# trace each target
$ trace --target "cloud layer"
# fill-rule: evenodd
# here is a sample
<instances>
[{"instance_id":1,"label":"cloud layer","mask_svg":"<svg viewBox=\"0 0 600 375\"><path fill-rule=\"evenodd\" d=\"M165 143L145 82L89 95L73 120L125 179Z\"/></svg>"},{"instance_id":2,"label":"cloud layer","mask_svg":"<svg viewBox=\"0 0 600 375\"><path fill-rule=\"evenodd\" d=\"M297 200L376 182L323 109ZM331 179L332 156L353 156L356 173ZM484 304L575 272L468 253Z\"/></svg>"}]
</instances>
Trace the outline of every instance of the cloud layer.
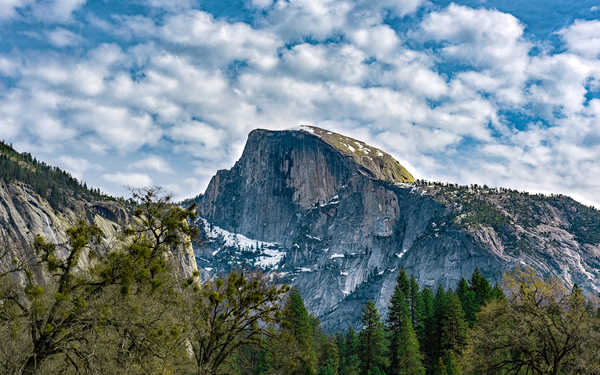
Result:
<instances>
[{"instance_id":1,"label":"cloud layer","mask_svg":"<svg viewBox=\"0 0 600 375\"><path fill-rule=\"evenodd\" d=\"M141 13L132 14L118 6L103 14L82 0L39 1L11 0L0 7L0 28L22 38L13 48L0 48L0 137L62 166L91 183L113 193L123 193L123 185L136 186L154 183L164 185L180 198L201 193L216 169L229 167L240 154L248 132L254 128L284 129L306 122L336 130L385 148L421 178L512 187L539 192L567 193L584 202L600 205L600 161L600 22L580 19L566 26L559 22L547 41L527 35L527 26L514 15L497 10L454 4L443 6L421 1L259 0L246 1L247 10L229 17L220 17L190 1L173 6L164 0L140 1ZM32 25L25 32L14 25L28 21Z\"/></svg>"}]
</instances>

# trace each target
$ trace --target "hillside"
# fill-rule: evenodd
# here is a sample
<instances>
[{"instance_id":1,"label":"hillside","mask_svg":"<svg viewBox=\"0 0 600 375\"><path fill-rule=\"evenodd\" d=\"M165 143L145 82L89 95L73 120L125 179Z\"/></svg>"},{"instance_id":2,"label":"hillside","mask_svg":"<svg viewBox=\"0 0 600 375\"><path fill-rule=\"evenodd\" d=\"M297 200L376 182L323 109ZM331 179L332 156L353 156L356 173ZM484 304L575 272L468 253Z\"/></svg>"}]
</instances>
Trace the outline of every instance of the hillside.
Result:
<instances>
[{"instance_id":1,"label":"hillside","mask_svg":"<svg viewBox=\"0 0 600 375\"><path fill-rule=\"evenodd\" d=\"M499 281L503 272L523 263L533 267L541 274L558 276L568 285L576 283L588 292L600 292L600 212L563 196L532 195L510 190L417 181L395 161L366 163L362 156L377 154L377 149L333 132L312 127L289 131L256 130L250 133L243 153L232 169L217 171L203 196L199 197L199 225L205 241L195 249L199 266L209 275L237 268L258 268L293 285L300 290L310 310L321 318L328 330L344 328L349 318L356 325L360 309L368 299L374 300L380 310L384 310L391 293L398 270L403 267L423 285L454 287L461 277L470 275L478 267L490 280Z\"/></svg>"},{"instance_id":2,"label":"hillside","mask_svg":"<svg viewBox=\"0 0 600 375\"><path fill-rule=\"evenodd\" d=\"M25 259L35 259L32 246L35 235L41 235L53 243L60 243L66 240L65 231L78 220L82 218L100 227L106 236L106 243L111 244L115 240L120 229L132 220L132 203L103 194L97 189L91 189L74 178L68 173L60 169L38 161L30 153L19 153L10 146L0 141L0 246L9 250L10 256L0 259L0 270L6 269L14 257ZM179 261L183 273L190 274L196 269L191 248L187 248ZM81 259L82 265L87 265L88 259Z\"/></svg>"},{"instance_id":3,"label":"hillside","mask_svg":"<svg viewBox=\"0 0 600 375\"><path fill-rule=\"evenodd\" d=\"M12 146L0 141L0 179L6 182L19 181L24 183L31 187L35 192L47 200L55 208L62 206L68 202L68 197L73 197L77 199L94 200L114 200L116 199L101 193L99 189L89 189L85 183L83 184L66 172L56 167L51 166L34 158L30 153L18 153Z\"/></svg>"}]
</instances>

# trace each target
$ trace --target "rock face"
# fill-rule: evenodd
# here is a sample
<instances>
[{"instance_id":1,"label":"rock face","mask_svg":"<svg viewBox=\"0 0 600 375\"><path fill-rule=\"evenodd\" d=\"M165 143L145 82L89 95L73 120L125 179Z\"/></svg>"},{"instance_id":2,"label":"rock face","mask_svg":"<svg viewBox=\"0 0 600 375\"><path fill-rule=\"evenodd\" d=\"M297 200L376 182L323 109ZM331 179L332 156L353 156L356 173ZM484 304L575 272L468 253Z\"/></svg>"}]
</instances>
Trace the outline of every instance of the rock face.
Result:
<instances>
[{"instance_id":1,"label":"rock face","mask_svg":"<svg viewBox=\"0 0 600 375\"><path fill-rule=\"evenodd\" d=\"M570 285L576 283L589 292L600 292L600 213L563 196L536 196L503 189L419 183L391 156L359 141L315 127L306 127L293 131L256 130L250 133L243 155L231 170L220 170L212 179L204 195L198 197L199 226L205 241L194 249L201 273L206 277L236 268L259 268L299 289L310 311L320 317L327 330L345 329L349 323L357 324L360 311L367 299L373 299L383 313L392 293L398 270L403 267L423 285L454 287L461 277L469 277L477 267L490 279L500 281L502 273L518 265L526 264L544 275L556 275Z\"/></svg>"},{"instance_id":2,"label":"rock face","mask_svg":"<svg viewBox=\"0 0 600 375\"><path fill-rule=\"evenodd\" d=\"M65 230L82 218L100 227L106 236L106 245L114 244L117 233L121 228L132 220L130 213L116 202L108 201L101 201L93 202L69 197L66 204L59 210L55 209L42 197L26 184L19 182L10 182L0 179L0 247L9 251L9 255L0 259L0 271L8 268L14 257L22 259L34 259L32 244L36 235L41 235L47 240L57 244L66 241ZM196 269L191 241L182 252L177 255L177 263L183 275L190 276ZM84 267L89 264L89 260L82 257L80 266Z\"/></svg>"}]
</instances>

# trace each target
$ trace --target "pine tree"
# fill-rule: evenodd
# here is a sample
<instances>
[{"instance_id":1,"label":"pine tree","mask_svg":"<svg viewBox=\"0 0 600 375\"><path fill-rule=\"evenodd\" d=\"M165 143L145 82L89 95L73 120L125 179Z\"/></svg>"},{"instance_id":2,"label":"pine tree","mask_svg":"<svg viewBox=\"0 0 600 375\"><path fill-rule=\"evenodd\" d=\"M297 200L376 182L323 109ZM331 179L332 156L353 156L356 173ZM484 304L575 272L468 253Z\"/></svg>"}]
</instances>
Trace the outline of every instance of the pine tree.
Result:
<instances>
[{"instance_id":1,"label":"pine tree","mask_svg":"<svg viewBox=\"0 0 600 375\"><path fill-rule=\"evenodd\" d=\"M292 289L289 294L288 299L283 310L282 315L281 331L279 336L279 340L275 342L273 350L278 358L279 362L275 364L278 369L287 374L295 374L299 375L314 374L316 369L317 361L314 345L313 321L304 304L302 298L296 289Z\"/></svg>"},{"instance_id":2,"label":"pine tree","mask_svg":"<svg viewBox=\"0 0 600 375\"><path fill-rule=\"evenodd\" d=\"M456 293L461 302L461 304L465 314L465 318L471 327L475 322L476 318L476 314L479 310L479 305L477 301L477 297L475 293L471 288L468 283L464 278L461 278L457 288Z\"/></svg>"},{"instance_id":3,"label":"pine tree","mask_svg":"<svg viewBox=\"0 0 600 375\"><path fill-rule=\"evenodd\" d=\"M425 369L422 362L423 361L423 357L419 350L419 347L415 332L412 327L412 324L408 318L408 311L406 311L402 320L403 323L398 334L398 342L399 344L396 353L392 353L392 358L397 357L397 368L391 368L390 374L407 375L425 375Z\"/></svg>"},{"instance_id":4,"label":"pine tree","mask_svg":"<svg viewBox=\"0 0 600 375\"><path fill-rule=\"evenodd\" d=\"M506 298L506 297L501 287L497 284L494 286L491 293L492 299L499 299L501 300Z\"/></svg>"},{"instance_id":5,"label":"pine tree","mask_svg":"<svg viewBox=\"0 0 600 375\"><path fill-rule=\"evenodd\" d=\"M439 367L438 364L442 354L441 347L441 334L443 327L446 312L447 298L447 294L442 285L440 285L436 291L433 303L433 313L428 323L427 331L425 357L426 359L425 364L429 374L436 373Z\"/></svg>"},{"instance_id":6,"label":"pine tree","mask_svg":"<svg viewBox=\"0 0 600 375\"><path fill-rule=\"evenodd\" d=\"M408 298L410 294L410 282L406 272L404 268L401 268L401 269L398 274L396 282L396 286L403 292L404 296Z\"/></svg>"},{"instance_id":7,"label":"pine tree","mask_svg":"<svg viewBox=\"0 0 600 375\"><path fill-rule=\"evenodd\" d=\"M387 351L387 341L385 335L384 328L380 318L379 314L372 301L367 301L362 313L361 320L364 329L360 332L359 339L359 351L361 363L361 369L360 373L363 375L368 375L386 368L388 364Z\"/></svg>"},{"instance_id":8,"label":"pine tree","mask_svg":"<svg viewBox=\"0 0 600 375\"><path fill-rule=\"evenodd\" d=\"M445 368L447 375L460 375L462 374L462 370L456 356L453 351L447 351L445 354L444 358L444 362Z\"/></svg>"},{"instance_id":9,"label":"pine tree","mask_svg":"<svg viewBox=\"0 0 600 375\"><path fill-rule=\"evenodd\" d=\"M415 277L411 275L410 284L410 294L408 299L409 301L410 312L411 322L414 330L418 332L420 326L422 325L422 316L424 308L422 297L419 286Z\"/></svg>"},{"instance_id":10,"label":"pine tree","mask_svg":"<svg viewBox=\"0 0 600 375\"><path fill-rule=\"evenodd\" d=\"M425 371L422 362L422 355L419 350L419 345L411 320L411 313L408 305L407 300L403 294L400 283L395 288L388 311L387 325L388 335L390 342L390 357L391 359L388 374L399 375L422 375Z\"/></svg>"},{"instance_id":11,"label":"pine tree","mask_svg":"<svg viewBox=\"0 0 600 375\"><path fill-rule=\"evenodd\" d=\"M486 304L492 297L492 289L487 279L483 275L478 268L473 272L470 284L471 288L476 296L476 300L478 307L477 313L482 306Z\"/></svg>"},{"instance_id":12,"label":"pine tree","mask_svg":"<svg viewBox=\"0 0 600 375\"><path fill-rule=\"evenodd\" d=\"M358 375L360 372L359 342L359 339L356 333L352 327L350 327L345 337L345 349L343 357L344 357L343 362L345 363L341 366L342 372L341 370L340 375Z\"/></svg>"},{"instance_id":13,"label":"pine tree","mask_svg":"<svg viewBox=\"0 0 600 375\"><path fill-rule=\"evenodd\" d=\"M422 296L423 305L422 322L423 322L421 327L416 327L416 331L419 341L421 351L425 354L426 350L425 350L428 343L429 334L433 333L434 327L435 325L433 321L434 309L434 299L433 292L430 286L423 289Z\"/></svg>"},{"instance_id":14,"label":"pine tree","mask_svg":"<svg viewBox=\"0 0 600 375\"><path fill-rule=\"evenodd\" d=\"M440 323L440 347L441 352L451 351L458 355L460 355L466 343L466 334L467 327L464 318L464 313L458 296L455 293L451 292L447 296L445 306L445 310L442 315Z\"/></svg>"},{"instance_id":15,"label":"pine tree","mask_svg":"<svg viewBox=\"0 0 600 375\"><path fill-rule=\"evenodd\" d=\"M329 337L326 335L322 335L320 340L319 351L318 349L319 357L319 370L318 375L334 375L338 373L339 369L340 358L338 348L335 341L334 342L334 337Z\"/></svg>"}]
</instances>

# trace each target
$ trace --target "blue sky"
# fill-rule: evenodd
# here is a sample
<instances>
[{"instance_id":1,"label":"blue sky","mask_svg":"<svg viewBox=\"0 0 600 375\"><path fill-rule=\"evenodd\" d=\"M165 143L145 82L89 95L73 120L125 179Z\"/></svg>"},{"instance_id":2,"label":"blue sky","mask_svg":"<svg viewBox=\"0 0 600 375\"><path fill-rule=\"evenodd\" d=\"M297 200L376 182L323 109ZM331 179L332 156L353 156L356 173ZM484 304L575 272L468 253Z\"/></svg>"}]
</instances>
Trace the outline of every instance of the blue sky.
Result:
<instances>
[{"instance_id":1,"label":"blue sky","mask_svg":"<svg viewBox=\"0 0 600 375\"><path fill-rule=\"evenodd\" d=\"M229 168L241 153L248 132L255 128L286 129L305 123L325 127L366 141L393 154L419 178L510 187L536 192L568 194L585 203L600 205L600 0L497 1L357 0L134 0L2 0L0 7L0 138L48 162L65 168L77 177L112 194L125 194L125 186L161 185L181 199L202 192L217 169Z\"/></svg>"}]
</instances>

